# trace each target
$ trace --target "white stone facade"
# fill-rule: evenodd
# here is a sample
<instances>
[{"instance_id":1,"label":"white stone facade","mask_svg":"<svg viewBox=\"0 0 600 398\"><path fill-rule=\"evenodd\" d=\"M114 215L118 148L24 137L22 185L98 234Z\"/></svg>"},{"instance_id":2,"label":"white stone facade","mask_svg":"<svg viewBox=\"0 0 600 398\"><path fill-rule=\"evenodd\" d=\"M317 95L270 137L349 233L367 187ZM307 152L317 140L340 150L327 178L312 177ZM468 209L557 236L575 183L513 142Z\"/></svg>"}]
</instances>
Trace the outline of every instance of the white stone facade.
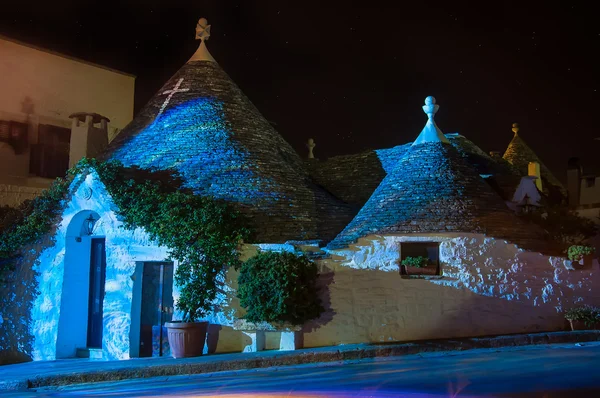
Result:
<instances>
[{"instance_id":1,"label":"white stone facade","mask_svg":"<svg viewBox=\"0 0 600 398\"><path fill-rule=\"evenodd\" d=\"M423 339L558 330L565 327L562 311L578 303L600 304L600 270L596 261L592 269L575 271L565 259L524 251L504 241L473 234L454 233L405 236L368 236L346 249L331 251L328 257L317 261L321 271L322 301L327 310L320 319L308 323L303 330L303 343L305 347L358 343L400 341ZM106 238L106 293L104 301L103 359L125 359L130 357L133 280L137 262L167 260L167 249L156 245L143 230L125 230L116 216L112 201L96 174L92 173L80 184L64 212L52 244L43 251L38 265L40 294L34 304L32 331L35 337L34 360L44 360L74 356L76 348L86 347L87 309L89 265L80 260L89 257L82 221L91 214L99 216L93 236ZM221 310L205 318L210 322L206 352L241 352L254 346L253 336L233 328L235 320L244 314L235 295L238 273L231 269L225 276L225 287L215 303ZM404 279L399 271L402 241L433 241L440 242L440 261L443 279ZM292 244L245 245L241 258L246 259L259 250L295 250ZM288 337L276 332L265 333L264 349L278 349ZM175 287L173 295L176 302L179 293ZM317 250L308 245L301 250Z\"/></svg>"},{"instance_id":2,"label":"white stone facade","mask_svg":"<svg viewBox=\"0 0 600 398\"><path fill-rule=\"evenodd\" d=\"M325 299L331 306L326 322L316 321L312 331L304 335L305 346L315 346L371 342L399 341L541 331L560 330L566 326L562 311L574 305L583 303L600 304L600 270L596 261L590 270L573 270L568 260L525 251L504 241L473 234L424 234L411 236L367 236L345 250L333 250L331 258L320 261L322 275L331 275ZM402 278L399 271L401 243L412 241L440 241L440 262L444 278L427 280Z\"/></svg>"}]
</instances>

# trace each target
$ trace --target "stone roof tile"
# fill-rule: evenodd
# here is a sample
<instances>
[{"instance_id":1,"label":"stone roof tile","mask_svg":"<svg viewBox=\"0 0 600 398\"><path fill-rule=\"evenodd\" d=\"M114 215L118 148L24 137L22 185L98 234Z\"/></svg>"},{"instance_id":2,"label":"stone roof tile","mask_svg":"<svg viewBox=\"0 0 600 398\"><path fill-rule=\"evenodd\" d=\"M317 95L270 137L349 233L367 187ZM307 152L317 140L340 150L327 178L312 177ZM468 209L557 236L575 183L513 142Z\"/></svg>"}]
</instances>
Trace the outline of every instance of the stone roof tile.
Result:
<instances>
[{"instance_id":1,"label":"stone roof tile","mask_svg":"<svg viewBox=\"0 0 600 398\"><path fill-rule=\"evenodd\" d=\"M104 157L119 160L125 165L160 170L173 169L181 175L186 186L198 194L214 196L234 203L253 220L258 242L276 243L295 240L332 239L351 218L355 211L313 183L303 167L302 161L293 149L273 128L216 62L206 55L207 51L203 39L201 45L202 61L193 56L151 99L135 118L111 143ZM206 24L199 31L206 35Z\"/></svg>"}]
</instances>

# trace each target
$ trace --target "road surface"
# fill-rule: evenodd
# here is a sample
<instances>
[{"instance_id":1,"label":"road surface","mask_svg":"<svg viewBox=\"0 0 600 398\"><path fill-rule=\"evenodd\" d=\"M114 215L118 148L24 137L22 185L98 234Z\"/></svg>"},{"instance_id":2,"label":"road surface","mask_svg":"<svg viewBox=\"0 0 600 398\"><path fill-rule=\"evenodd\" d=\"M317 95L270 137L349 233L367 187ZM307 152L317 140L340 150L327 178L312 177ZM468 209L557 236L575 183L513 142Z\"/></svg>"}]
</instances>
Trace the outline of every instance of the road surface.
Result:
<instances>
[{"instance_id":1,"label":"road surface","mask_svg":"<svg viewBox=\"0 0 600 398\"><path fill-rule=\"evenodd\" d=\"M519 397L600 397L600 343L583 343L578 345L540 346L444 353L436 353L388 358L380 358L340 363L302 365L298 366L216 373L208 375L180 376L72 386L53 389L38 390L36 396L141 397L169 396L264 397Z\"/></svg>"}]
</instances>

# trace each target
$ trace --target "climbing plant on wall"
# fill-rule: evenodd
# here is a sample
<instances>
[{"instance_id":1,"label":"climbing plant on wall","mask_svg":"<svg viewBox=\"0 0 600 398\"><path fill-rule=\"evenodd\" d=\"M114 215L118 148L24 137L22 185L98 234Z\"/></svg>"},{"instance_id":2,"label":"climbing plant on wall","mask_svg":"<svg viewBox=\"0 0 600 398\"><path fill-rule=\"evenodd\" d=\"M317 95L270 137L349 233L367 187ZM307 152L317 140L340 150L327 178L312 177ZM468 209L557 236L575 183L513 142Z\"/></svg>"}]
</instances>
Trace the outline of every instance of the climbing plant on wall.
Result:
<instances>
[{"instance_id":1,"label":"climbing plant on wall","mask_svg":"<svg viewBox=\"0 0 600 398\"><path fill-rule=\"evenodd\" d=\"M0 281L4 280L8 272L14 270L15 262L21 255L24 248L40 239L44 234L48 233L54 224L55 220L64 207L64 200L76 168L68 173L66 178L57 178L50 187L33 200L26 200L17 208L3 208L0 212Z\"/></svg>"},{"instance_id":2,"label":"climbing plant on wall","mask_svg":"<svg viewBox=\"0 0 600 398\"><path fill-rule=\"evenodd\" d=\"M32 305L39 293L37 282L38 274L32 264L20 263L20 259L24 257L26 249L31 249L30 245L38 241L51 230L57 217L64 207L64 198L72 178L56 179L49 189L45 190L41 195L30 201L26 201L17 208L4 207L0 209L0 317L0 365L8 363L15 363L30 360L33 347L33 337L30 330Z\"/></svg>"},{"instance_id":3,"label":"climbing plant on wall","mask_svg":"<svg viewBox=\"0 0 600 398\"><path fill-rule=\"evenodd\" d=\"M117 207L117 212L124 222L125 228L132 229L142 227L158 244L168 247L171 258L178 261L178 265L175 276L175 282L180 288L180 296L176 306L183 314L184 321L192 322L199 319L212 310L212 306L217 294L219 281L228 267L237 267L239 263L238 245L250 236L247 219L227 202L210 197L196 195L188 189L183 188L181 179L171 171L151 171L134 167L126 168L116 161L101 162L94 160L84 160L79 167L87 166L96 171L107 189Z\"/></svg>"},{"instance_id":4,"label":"climbing plant on wall","mask_svg":"<svg viewBox=\"0 0 600 398\"><path fill-rule=\"evenodd\" d=\"M143 228L158 244L168 247L171 258L179 262L174 281L181 287L178 308L184 315L184 320L193 321L209 312L217 293L219 278L227 267L239 265L238 245L250 236L247 220L227 202L210 197L199 196L184 188L182 180L171 171L153 171L132 167L125 167L119 162L84 159L69 171L66 179L57 179L52 186L36 199L25 203L16 211L4 211L4 220L11 220L2 223L0 249L1 271L11 271L15 262L9 260L14 258L28 245L34 243L51 230L65 204L64 200L74 177L95 171L103 182L117 207L116 211L127 229Z\"/></svg>"}]
</instances>

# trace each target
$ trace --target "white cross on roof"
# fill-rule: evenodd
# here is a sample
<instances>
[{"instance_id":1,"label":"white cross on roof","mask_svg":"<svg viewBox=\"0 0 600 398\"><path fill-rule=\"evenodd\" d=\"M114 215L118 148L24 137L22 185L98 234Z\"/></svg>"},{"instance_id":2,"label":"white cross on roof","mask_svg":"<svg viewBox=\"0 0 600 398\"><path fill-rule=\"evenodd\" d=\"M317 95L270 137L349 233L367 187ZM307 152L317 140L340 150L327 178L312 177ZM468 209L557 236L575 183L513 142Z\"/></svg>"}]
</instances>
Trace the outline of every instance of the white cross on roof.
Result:
<instances>
[{"instance_id":1,"label":"white cross on roof","mask_svg":"<svg viewBox=\"0 0 600 398\"><path fill-rule=\"evenodd\" d=\"M164 91L162 95L168 94L168 95L165 101L161 107L157 115L157 117L161 115L170 101L173 95L180 92L185 92L189 91L189 88L185 88L179 89L180 86L184 78L180 78L175 85L173 89Z\"/></svg>"}]
</instances>

